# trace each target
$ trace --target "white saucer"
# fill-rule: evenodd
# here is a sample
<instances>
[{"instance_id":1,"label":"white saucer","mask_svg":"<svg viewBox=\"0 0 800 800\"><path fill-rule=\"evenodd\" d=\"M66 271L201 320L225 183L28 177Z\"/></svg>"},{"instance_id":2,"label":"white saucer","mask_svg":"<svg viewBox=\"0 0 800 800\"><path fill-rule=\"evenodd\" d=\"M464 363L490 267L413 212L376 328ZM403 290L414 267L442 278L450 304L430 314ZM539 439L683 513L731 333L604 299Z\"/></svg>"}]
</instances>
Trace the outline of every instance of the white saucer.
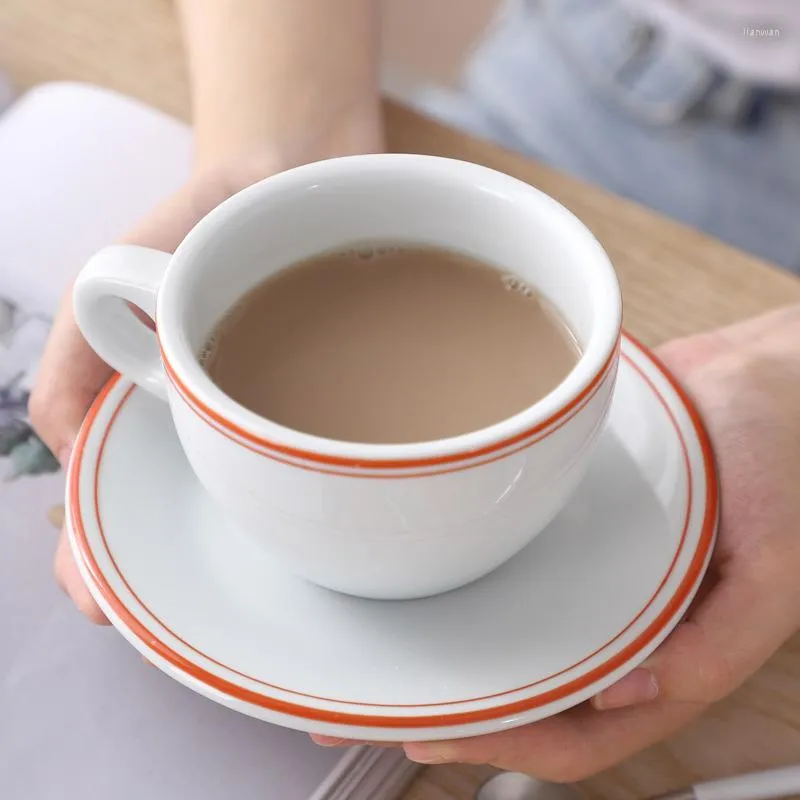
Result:
<instances>
[{"instance_id":1,"label":"white saucer","mask_svg":"<svg viewBox=\"0 0 800 800\"><path fill-rule=\"evenodd\" d=\"M83 574L101 607L124 636L151 661L183 684L231 708L281 725L333 736L387 741L449 738L484 733L544 718L588 699L640 663L670 633L690 604L710 559L717 523L717 484L710 446L697 415L684 394L645 349L626 337L610 422L586 478L570 505L527 549L487 578L448 594L424 600L396 602L362 600L329 592L287 574L230 526L198 486L178 444L166 405L122 379L113 380L96 402L79 437L69 477L70 540Z\"/></svg>"}]
</instances>

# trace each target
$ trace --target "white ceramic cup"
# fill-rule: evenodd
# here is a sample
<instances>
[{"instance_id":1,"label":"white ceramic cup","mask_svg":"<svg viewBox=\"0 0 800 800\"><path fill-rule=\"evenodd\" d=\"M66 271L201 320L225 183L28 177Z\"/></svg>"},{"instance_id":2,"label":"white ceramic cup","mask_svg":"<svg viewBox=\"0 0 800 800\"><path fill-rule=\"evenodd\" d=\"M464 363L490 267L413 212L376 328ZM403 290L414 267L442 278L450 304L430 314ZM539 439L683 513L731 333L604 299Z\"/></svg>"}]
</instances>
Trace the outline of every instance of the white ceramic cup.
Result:
<instances>
[{"instance_id":1,"label":"white ceramic cup","mask_svg":"<svg viewBox=\"0 0 800 800\"><path fill-rule=\"evenodd\" d=\"M330 589L371 598L415 598L453 589L489 573L529 543L565 504L582 477L611 401L618 359L621 313L620 289L608 256L586 227L557 202L523 182L481 166L448 159L415 155L367 155L323 161L270 177L227 200L198 223L173 254L129 246L110 247L97 253L79 274L74 291L75 317L87 341L107 363L141 386L168 401L182 447L201 484L239 526L299 575ZM363 239L425 243L459 250L518 275L538 289L562 313L582 347L583 355L568 377L548 395L518 415L472 433L435 441L396 445L351 443L325 439L283 427L240 406L215 386L198 363L198 354L213 326L235 302L267 276L313 254ZM141 308L156 321L158 337L131 313L125 301Z\"/></svg>"}]
</instances>

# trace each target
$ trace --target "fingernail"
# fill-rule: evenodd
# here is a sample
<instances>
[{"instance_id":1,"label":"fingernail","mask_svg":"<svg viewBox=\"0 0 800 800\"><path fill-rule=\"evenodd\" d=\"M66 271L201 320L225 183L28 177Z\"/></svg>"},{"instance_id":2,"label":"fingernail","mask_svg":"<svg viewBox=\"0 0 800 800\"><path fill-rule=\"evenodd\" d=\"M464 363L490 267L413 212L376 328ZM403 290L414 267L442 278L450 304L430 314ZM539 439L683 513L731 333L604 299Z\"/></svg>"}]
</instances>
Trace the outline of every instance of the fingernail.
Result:
<instances>
[{"instance_id":1,"label":"fingernail","mask_svg":"<svg viewBox=\"0 0 800 800\"><path fill-rule=\"evenodd\" d=\"M414 762L422 764L440 764L452 762L457 759L457 749L452 745L440 743L413 743L404 746L404 750L408 759Z\"/></svg>"},{"instance_id":2,"label":"fingernail","mask_svg":"<svg viewBox=\"0 0 800 800\"><path fill-rule=\"evenodd\" d=\"M58 504L60 505L53 506L48 510L47 515L48 520L53 527L59 529L63 526L65 518L65 508L63 504Z\"/></svg>"},{"instance_id":3,"label":"fingernail","mask_svg":"<svg viewBox=\"0 0 800 800\"><path fill-rule=\"evenodd\" d=\"M337 737L332 737L319 735L315 735L311 737L317 745L324 747L333 747L342 746L346 741L345 739Z\"/></svg>"},{"instance_id":4,"label":"fingernail","mask_svg":"<svg viewBox=\"0 0 800 800\"><path fill-rule=\"evenodd\" d=\"M594 697L591 702L597 710L612 710L641 704L652 701L658 696L659 688L655 675L649 668L637 668L618 682Z\"/></svg>"}]
</instances>

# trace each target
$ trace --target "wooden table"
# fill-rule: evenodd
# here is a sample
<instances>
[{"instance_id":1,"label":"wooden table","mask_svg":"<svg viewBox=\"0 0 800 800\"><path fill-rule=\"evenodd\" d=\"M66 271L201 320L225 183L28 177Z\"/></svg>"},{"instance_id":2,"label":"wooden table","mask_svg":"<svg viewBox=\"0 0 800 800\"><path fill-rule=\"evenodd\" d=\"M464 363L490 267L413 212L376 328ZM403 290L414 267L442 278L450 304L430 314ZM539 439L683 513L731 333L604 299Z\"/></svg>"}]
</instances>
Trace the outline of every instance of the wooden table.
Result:
<instances>
[{"instance_id":1,"label":"wooden table","mask_svg":"<svg viewBox=\"0 0 800 800\"><path fill-rule=\"evenodd\" d=\"M619 272L625 296L626 326L651 346L666 339L727 323L791 301L800 302L800 283L787 274L671 221L530 161L434 124L407 110L388 103L386 111L391 150L446 155L482 163L520 177L554 196L581 217L605 245ZM0 67L8 70L20 89L47 80L85 80L120 90L187 120L189 109L179 36L168 0L4 0L0 4ZM800 761L800 637L796 637L744 688L673 739L582 785L589 797L638 798L700 780ZM452 766L429 768L410 789L405 800L468 800L490 771L484 768Z\"/></svg>"}]
</instances>

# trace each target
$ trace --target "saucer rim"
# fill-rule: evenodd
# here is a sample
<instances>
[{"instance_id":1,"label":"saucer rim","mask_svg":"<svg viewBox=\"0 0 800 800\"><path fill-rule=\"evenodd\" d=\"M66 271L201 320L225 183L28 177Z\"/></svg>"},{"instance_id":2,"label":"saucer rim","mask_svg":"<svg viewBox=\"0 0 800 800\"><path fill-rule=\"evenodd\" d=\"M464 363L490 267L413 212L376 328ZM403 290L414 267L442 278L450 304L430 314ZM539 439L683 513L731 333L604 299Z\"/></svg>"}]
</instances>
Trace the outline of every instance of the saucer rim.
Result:
<instances>
[{"instance_id":1,"label":"saucer rim","mask_svg":"<svg viewBox=\"0 0 800 800\"><path fill-rule=\"evenodd\" d=\"M357 706L383 713L354 713L310 706L264 694L232 682L207 670L159 639L120 599L95 560L83 522L79 492L85 452L94 424L109 394L120 381L120 376L111 379L93 404L78 438L68 478L68 496L71 542L93 584L122 625L150 652L157 653L175 670L217 694L221 693L230 699L292 717L329 724L374 728L438 728L496 722L573 698L632 662L642 653L665 638L677 622L676 614L691 601L701 582L715 542L719 506L717 472L709 439L695 406L669 371L649 349L627 333L624 339L642 354L670 385L687 414L700 448L706 486L704 513L695 551L678 586L657 615L635 639L593 668L568 682L539 693L503 704L464 711L447 711L416 716L408 713L392 717L384 711L405 712L411 710L438 709L490 700L524 691L578 667L611 645L645 615L669 578L682 551L690 522L691 491L681 541L666 576L642 609L625 627L596 651L567 668L530 684L477 698L425 704L383 704L341 700L306 694L266 683L218 662L182 640L152 613L128 584L106 543L106 548L122 582L131 594L162 628L188 649L229 672L266 687L292 696L330 704ZM678 422L668 401L644 371L626 358L666 410L681 442L689 476L692 466L683 432L688 427ZM116 418L135 387L130 386L105 424L101 443L89 459L91 463L100 464L105 442ZM101 469L95 469L95 519L100 520L96 489Z\"/></svg>"}]
</instances>

